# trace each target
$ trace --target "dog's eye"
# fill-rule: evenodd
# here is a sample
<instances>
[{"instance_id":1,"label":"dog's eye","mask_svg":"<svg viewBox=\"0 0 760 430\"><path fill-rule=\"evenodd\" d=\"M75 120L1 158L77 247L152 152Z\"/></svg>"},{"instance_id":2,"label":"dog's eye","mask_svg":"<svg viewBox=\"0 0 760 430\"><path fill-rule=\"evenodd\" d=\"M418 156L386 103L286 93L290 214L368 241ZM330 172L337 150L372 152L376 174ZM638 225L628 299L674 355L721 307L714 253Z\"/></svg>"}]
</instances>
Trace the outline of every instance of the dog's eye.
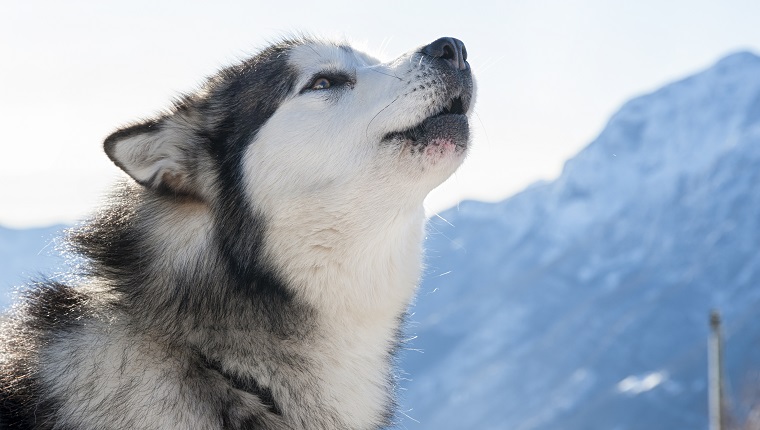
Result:
<instances>
[{"instance_id":1,"label":"dog's eye","mask_svg":"<svg viewBox=\"0 0 760 430\"><path fill-rule=\"evenodd\" d=\"M342 72L324 71L323 72L313 75L313 77L305 87L301 90L301 94L313 91L317 91L328 90L332 91L337 89L348 88L353 88L354 80L349 75Z\"/></svg>"},{"instance_id":2,"label":"dog's eye","mask_svg":"<svg viewBox=\"0 0 760 430\"><path fill-rule=\"evenodd\" d=\"M312 84L310 88L313 90L319 90L326 89L331 87L331 81L328 79L324 77L320 77L316 79L315 79Z\"/></svg>"}]
</instances>

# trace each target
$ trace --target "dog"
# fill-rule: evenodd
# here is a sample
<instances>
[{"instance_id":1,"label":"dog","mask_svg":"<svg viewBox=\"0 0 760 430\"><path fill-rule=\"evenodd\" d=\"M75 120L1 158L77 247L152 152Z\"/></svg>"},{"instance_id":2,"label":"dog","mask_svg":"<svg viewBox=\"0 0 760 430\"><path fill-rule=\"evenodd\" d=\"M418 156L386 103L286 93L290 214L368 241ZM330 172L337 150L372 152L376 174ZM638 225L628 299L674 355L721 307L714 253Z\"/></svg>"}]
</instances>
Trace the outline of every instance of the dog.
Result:
<instances>
[{"instance_id":1,"label":"dog","mask_svg":"<svg viewBox=\"0 0 760 430\"><path fill-rule=\"evenodd\" d=\"M344 44L300 36L273 44L249 59L218 71L196 92L180 97L167 112L115 131L103 142L106 155L127 174L89 221L67 232L68 251L81 260L69 282L42 281L30 286L5 318L0 334L0 428L17 429L375 429L394 424L396 381L394 362L406 314L421 275L425 196L458 168L471 145L469 121L476 89L463 42L446 36L385 63Z\"/></svg>"}]
</instances>

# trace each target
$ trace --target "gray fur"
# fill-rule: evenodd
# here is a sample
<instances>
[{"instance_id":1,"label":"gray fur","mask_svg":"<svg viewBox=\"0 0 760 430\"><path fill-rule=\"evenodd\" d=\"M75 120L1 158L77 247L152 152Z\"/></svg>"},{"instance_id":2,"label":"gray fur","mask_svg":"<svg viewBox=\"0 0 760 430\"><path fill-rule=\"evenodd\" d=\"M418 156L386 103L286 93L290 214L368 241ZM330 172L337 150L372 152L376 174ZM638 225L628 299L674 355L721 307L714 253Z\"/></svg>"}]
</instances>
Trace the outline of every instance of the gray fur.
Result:
<instances>
[{"instance_id":1,"label":"gray fur","mask_svg":"<svg viewBox=\"0 0 760 430\"><path fill-rule=\"evenodd\" d=\"M216 429L375 429L392 424L395 409L393 361L407 305L418 277L421 234L421 198L430 190L411 193L409 209L386 198L394 189L379 189L377 199L370 194L363 203L334 194L336 179L296 178L304 194L293 195L283 183L290 173L282 165L283 177L271 179L271 188L252 192L251 145L259 145L277 127L269 123L282 105L297 106L299 97L335 106L364 84L350 70L329 76L336 89L312 90L293 51L306 47L369 69L382 65L342 44L334 54L326 43L299 38L274 45L247 61L220 71L201 90L176 102L172 110L149 120L120 129L105 141L106 154L131 177L116 185L105 206L89 221L67 233L71 252L86 263L75 274L76 286L48 281L29 286L24 297L0 323L0 429L154 429L177 428ZM469 69L455 72L436 59L413 50L397 69L409 74L409 82L386 81L404 97L411 98L418 78L431 85L420 120L432 115L453 97L464 109L456 115L429 119L412 131L389 128L378 130L368 153L391 160L407 157L396 171L384 172L383 162L370 162L382 183L414 189L414 175L436 175L429 188L447 176L460 164L469 138L466 117L474 91ZM300 241L277 241L285 233L316 242L312 251L326 257L305 266L314 272L314 287L291 267L298 266ZM365 281L381 295L367 303L357 299L336 300L335 307L314 290L319 285L330 296L351 295L340 280L333 285L318 280L335 279L335 272L346 279L345 284L361 290ZM386 278L405 280L384 290L372 283ZM381 260L354 258L356 246ZM305 216L333 220L311 227ZM266 205L272 201L295 209L292 213ZM372 120L355 123L370 135ZM366 117L381 122L382 109ZM363 185L345 195L365 195ZM368 214L377 219L363 227ZM377 263L379 272L364 273ZM317 196L338 196L326 202Z\"/></svg>"}]
</instances>

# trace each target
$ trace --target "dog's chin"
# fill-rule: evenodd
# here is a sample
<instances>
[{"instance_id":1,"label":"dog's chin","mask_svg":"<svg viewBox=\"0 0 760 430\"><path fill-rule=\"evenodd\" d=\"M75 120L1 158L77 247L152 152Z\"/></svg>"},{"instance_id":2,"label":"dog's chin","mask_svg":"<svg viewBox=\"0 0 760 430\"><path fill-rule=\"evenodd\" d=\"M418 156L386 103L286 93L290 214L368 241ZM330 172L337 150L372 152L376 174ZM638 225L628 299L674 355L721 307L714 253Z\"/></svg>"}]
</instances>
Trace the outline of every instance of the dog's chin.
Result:
<instances>
[{"instance_id":1,"label":"dog's chin","mask_svg":"<svg viewBox=\"0 0 760 430\"><path fill-rule=\"evenodd\" d=\"M469 139L469 126L467 117L463 114L443 114L429 117L416 126L407 130L391 133L385 136L384 140L399 143L402 151L412 157L417 159L425 165L454 164L454 169L462 162L467 151Z\"/></svg>"}]
</instances>

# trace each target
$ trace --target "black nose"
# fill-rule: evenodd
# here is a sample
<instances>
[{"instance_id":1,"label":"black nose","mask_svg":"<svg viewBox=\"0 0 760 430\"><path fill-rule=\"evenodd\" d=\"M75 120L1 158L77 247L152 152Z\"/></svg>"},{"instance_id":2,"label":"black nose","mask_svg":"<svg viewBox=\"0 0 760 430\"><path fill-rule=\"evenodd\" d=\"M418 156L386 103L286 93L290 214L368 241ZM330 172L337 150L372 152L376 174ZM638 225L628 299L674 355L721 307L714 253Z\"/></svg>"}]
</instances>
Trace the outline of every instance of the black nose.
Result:
<instances>
[{"instance_id":1,"label":"black nose","mask_svg":"<svg viewBox=\"0 0 760 430\"><path fill-rule=\"evenodd\" d=\"M455 69L460 70L465 70L470 66L466 63L467 57L467 52L463 42L457 39L448 37L437 39L437 40L422 48L421 52L427 55L445 60Z\"/></svg>"}]
</instances>

